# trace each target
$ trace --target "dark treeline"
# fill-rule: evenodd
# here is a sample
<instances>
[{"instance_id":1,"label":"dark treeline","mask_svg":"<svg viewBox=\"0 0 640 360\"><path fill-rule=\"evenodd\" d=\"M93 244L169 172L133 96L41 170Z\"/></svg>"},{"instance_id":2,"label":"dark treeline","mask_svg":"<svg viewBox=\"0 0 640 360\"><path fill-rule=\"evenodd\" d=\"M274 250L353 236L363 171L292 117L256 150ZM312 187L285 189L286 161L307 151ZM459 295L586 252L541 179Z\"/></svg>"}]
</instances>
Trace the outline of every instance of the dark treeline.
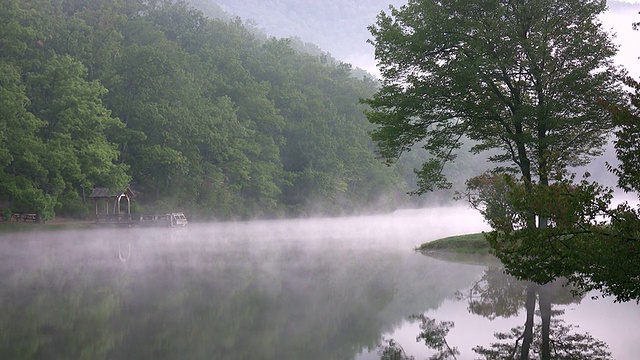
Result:
<instances>
[{"instance_id":1,"label":"dark treeline","mask_svg":"<svg viewBox=\"0 0 640 360\"><path fill-rule=\"evenodd\" d=\"M259 38L239 20L212 19L182 3L135 0L2 0L0 7L0 177L0 199L5 210L37 212L45 221L56 214L80 217L91 211L87 198L94 187L123 188L129 184L137 194L135 211L182 209L199 219L262 217L324 213L333 214L356 211L369 207L388 208L405 199L407 178L413 167L387 167L375 158L375 148L368 135L371 125L366 121L359 99L371 96L376 89L375 79L353 77L350 65L293 50L289 40Z\"/></svg>"}]
</instances>

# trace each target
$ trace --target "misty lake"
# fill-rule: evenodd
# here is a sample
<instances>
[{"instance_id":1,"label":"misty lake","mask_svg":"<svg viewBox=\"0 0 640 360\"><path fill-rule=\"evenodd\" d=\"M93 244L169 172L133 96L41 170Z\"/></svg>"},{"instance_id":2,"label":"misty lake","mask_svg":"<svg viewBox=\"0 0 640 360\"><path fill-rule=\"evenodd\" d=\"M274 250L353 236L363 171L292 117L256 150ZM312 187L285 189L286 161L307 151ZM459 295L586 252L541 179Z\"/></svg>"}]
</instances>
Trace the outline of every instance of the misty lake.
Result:
<instances>
[{"instance_id":1,"label":"misty lake","mask_svg":"<svg viewBox=\"0 0 640 360\"><path fill-rule=\"evenodd\" d=\"M500 342L494 335L524 325L526 313L521 307L522 284L502 274L495 266L439 260L414 252L415 245L442 237L488 230L478 213L463 207L398 211L393 214L340 218L193 224L181 229L105 229L54 231L32 231L0 234L0 359L380 359L379 345L392 338L417 359L425 359L436 353L415 339L422 331L419 318L452 323L446 342L460 351L456 359L474 359L480 357L471 349ZM571 298L568 289L556 286L551 302L554 313L552 335L565 339L592 339L591 345L607 346L614 359L636 359L640 351L640 306L635 303L616 304L609 298L593 300L591 293L580 299Z\"/></svg>"}]
</instances>

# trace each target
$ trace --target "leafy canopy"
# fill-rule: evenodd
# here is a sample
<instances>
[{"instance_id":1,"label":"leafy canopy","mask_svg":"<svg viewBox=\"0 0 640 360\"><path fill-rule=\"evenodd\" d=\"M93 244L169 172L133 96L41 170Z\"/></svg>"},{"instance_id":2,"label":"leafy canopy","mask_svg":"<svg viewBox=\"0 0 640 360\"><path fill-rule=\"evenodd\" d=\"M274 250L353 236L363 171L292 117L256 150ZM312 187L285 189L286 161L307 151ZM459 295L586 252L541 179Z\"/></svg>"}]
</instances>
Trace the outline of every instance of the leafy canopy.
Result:
<instances>
[{"instance_id":1,"label":"leafy canopy","mask_svg":"<svg viewBox=\"0 0 640 360\"><path fill-rule=\"evenodd\" d=\"M621 164L613 169L625 190L638 190L638 133L637 108L625 106L610 108L601 104L625 104L625 94L621 87L625 73L611 62L617 50L610 34L603 30L597 16L607 8L603 0L491 0L487 1L433 0L410 0L406 5L379 15L376 24L370 27L383 80L381 89L365 102L372 107L367 114L369 121L378 126L372 134L384 159L392 161L419 144L432 154L419 171L419 193L449 185L442 173L444 164L455 159L455 153L467 139L474 142L471 152L492 150L491 160L498 164L494 169L467 182L470 201L489 221L494 230L488 237L491 246L511 274L541 283L565 276L582 291L597 289L622 301L640 298L638 285L638 212L625 204L611 210L612 192L586 180L576 185L568 168L586 164L592 156L598 155L613 130L617 130L616 151ZM637 107L637 97L631 103Z\"/></svg>"},{"instance_id":2,"label":"leafy canopy","mask_svg":"<svg viewBox=\"0 0 640 360\"><path fill-rule=\"evenodd\" d=\"M520 173L526 184L538 180L546 184L551 177L565 175L567 167L585 164L590 156L598 155L613 125L606 111L597 104L597 99L618 100L621 96L619 82L620 72L611 61L617 50L609 34L603 30L597 16L605 10L607 2L598 0L553 1L549 0L510 1L410 0L406 5L379 15L375 25L370 26L376 56L382 76L382 88L371 98L364 101L373 109L367 113L369 121L379 126L372 134L384 159L392 161L421 141L432 156L417 173L421 179L419 193L449 185L441 172L444 164L455 159L455 152L466 137L476 143L472 152L493 149L497 152L490 159Z\"/></svg>"}]
</instances>

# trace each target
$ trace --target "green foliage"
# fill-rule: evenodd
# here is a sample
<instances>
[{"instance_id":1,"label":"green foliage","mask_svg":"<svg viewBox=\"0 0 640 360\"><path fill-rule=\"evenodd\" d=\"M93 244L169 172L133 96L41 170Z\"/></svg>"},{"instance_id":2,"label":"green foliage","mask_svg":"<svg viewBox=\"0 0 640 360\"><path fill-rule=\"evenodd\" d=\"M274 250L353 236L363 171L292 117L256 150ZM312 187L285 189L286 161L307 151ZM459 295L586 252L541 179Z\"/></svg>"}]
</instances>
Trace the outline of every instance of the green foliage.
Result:
<instances>
[{"instance_id":1,"label":"green foliage","mask_svg":"<svg viewBox=\"0 0 640 360\"><path fill-rule=\"evenodd\" d=\"M463 235L442 238L422 244L416 249L420 251L448 251L460 253L487 253L490 249L489 245L482 233L477 233L473 234Z\"/></svg>"},{"instance_id":2,"label":"green foliage","mask_svg":"<svg viewBox=\"0 0 640 360\"><path fill-rule=\"evenodd\" d=\"M51 201L53 212L82 214L84 195L96 186L120 188L132 183L141 206L150 209L183 209L202 219L303 214L318 210L335 213L360 209L373 203L387 202L386 192L401 186L396 170L379 164L372 155L373 145L367 134L369 127L358 99L372 95L376 85L372 80L352 78L349 65L293 51L289 41L261 38L241 22L210 19L182 2L7 0L2 3L0 62L0 121L0 162L9 181L1 200L18 201L12 189L31 189Z\"/></svg>"},{"instance_id":3,"label":"green foliage","mask_svg":"<svg viewBox=\"0 0 640 360\"><path fill-rule=\"evenodd\" d=\"M378 344L380 357L380 360L413 360L416 358L407 355L401 345L393 339L383 339L384 345L382 343Z\"/></svg>"},{"instance_id":4,"label":"green foliage","mask_svg":"<svg viewBox=\"0 0 640 360\"><path fill-rule=\"evenodd\" d=\"M486 172L466 181L467 191L464 193L456 193L456 199L464 199L468 201L472 207L479 211L484 218L494 229L503 226L501 223L509 225L515 223L515 211L511 201L510 194L515 181L505 174L497 174L490 172Z\"/></svg>"},{"instance_id":5,"label":"green foliage","mask_svg":"<svg viewBox=\"0 0 640 360\"><path fill-rule=\"evenodd\" d=\"M107 140L105 131L123 126L118 120L110 117L110 111L103 106L102 98L108 91L97 82L87 80L87 69L81 62L66 54L58 54L55 49L54 32L63 24L59 10L44 2L23 2L7 1L2 3L16 16L9 24L13 27L12 36L6 38L12 45L4 46L0 59L0 84L3 102L0 117L0 140L3 150L0 154L4 167L2 175L4 179L2 199L11 203L14 210L36 212L41 220L47 220L53 217L56 210L66 206L78 206L77 200L69 203L68 199L78 199L80 190L84 188L90 189L99 182L105 184L124 184L129 182L125 165L116 163L118 156L117 146ZM68 44L73 43L71 34L64 34ZM9 31L3 25L1 31Z\"/></svg>"},{"instance_id":6,"label":"green foliage","mask_svg":"<svg viewBox=\"0 0 640 360\"><path fill-rule=\"evenodd\" d=\"M640 299L638 284L638 211L625 204L611 210L612 191L586 181L574 185L570 167L586 164L592 156L599 155L609 133L617 127L616 152L622 163L612 170L620 177L619 185L628 191L638 189L638 140L637 93L628 107L621 86L624 74L613 66L612 59L616 52L611 35L604 31L597 17L606 7L605 1L529 2L410 0L407 5L380 14L376 24L370 27L383 78L382 88L367 102L373 109L367 114L370 122L377 125L372 135L385 159L392 161L418 144L432 154L418 173L418 193L448 185L443 175L444 163L454 160L463 138L476 142L471 151L475 153L487 150L498 151L488 158L499 164L495 169L468 181L466 197L488 220L494 231L486 236L494 252L506 266L509 273L541 284L563 275L583 291L597 289L622 301ZM637 83L627 79L627 83L637 88Z\"/></svg>"},{"instance_id":7,"label":"green foliage","mask_svg":"<svg viewBox=\"0 0 640 360\"><path fill-rule=\"evenodd\" d=\"M615 142L616 155L620 163L616 168L609 165L609 170L618 176L618 186L627 192L634 191L640 195L640 91L640 83L630 78L626 78L626 84L634 89L635 93L630 95L629 103L626 105L608 104L609 111L613 114L614 120L617 126Z\"/></svg>"},{"instance_id":8,"label":"green foliage","mask_svg":"<svg viewBox=\"0 0 640 360\"><path fill-rule=\"evenodd\" d=\"M611 209L612 191L594 183L585 181L577 185L562 183L546 188L540 187L530 195L523 191L514 193L521 197L513 200L519 219L531 218L532 213L539 214L538 221L548 220L548 226L540 228L527 226L495 228L493 232L487 234L487 239L496 254L505 265L510 274L539 283L546 283L558 277L566 277L581 293L596 289L607 295L615 296L617 301L640 300L640 292L637 262L640 251L640 213L625 203Z\"/></svg>"},{"instance_id":9,"label":"green foliage","mask_svg":"<svg viewBox=\"0 0 640 360\"><path fill-rule=\"evenodd\" d=\"M418 193L449 185L442 175L444 164L454 160L463 138L478 142L471 150L477 152L492 149L499 151L491 160L517 169L526 183L539 179L543 184L551 177L565 174L567 167L587 163L589 156L599 154L607 133L614 126L605 112L595 101L599 98L615 100L622 98L620 87L616 82L620 77L611 60L616 51L610 35L603 30L596 17L606 8L603 1L572 1L560 4L537 1L522 3L413 0L406 5L379 15L376 24L370 27L383 79L383 85L374 96L365 101L373 108L367 114L369 121L377 125L372 135L385 159L392 161L419 142L432 155L418 173L421 179Z\"/></svg>"}]
</instances>

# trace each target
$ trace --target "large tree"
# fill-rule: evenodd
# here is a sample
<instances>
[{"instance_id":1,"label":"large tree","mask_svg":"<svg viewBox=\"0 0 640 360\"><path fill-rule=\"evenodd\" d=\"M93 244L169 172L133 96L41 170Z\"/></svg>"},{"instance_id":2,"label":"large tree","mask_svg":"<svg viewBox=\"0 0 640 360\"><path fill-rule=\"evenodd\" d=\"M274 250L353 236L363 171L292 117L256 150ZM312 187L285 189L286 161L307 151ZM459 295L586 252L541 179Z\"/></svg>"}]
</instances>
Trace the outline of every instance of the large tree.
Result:
<instances>
[{"instance_id":1,"label":"large tree","mask_svg":"<svg viewBox=\"0 0 640 360\"><path fill-rule=\"evenodd\" d=\"M504 231L495 231L488 237L504 264L508 266L512 274L542 283L559 276L566 276L583 292L597 289L601 294L614 296L616 301L640 301L640 207L633 207L626 202L612 207L613 190L584 180L579 184L572 184L568 179L544 188L538 187L528 194L522 189L513 188L503 196L509 204L508 210L502 216L495 216L494 226ZM608 164L609 169L618 177L618 187L625 191L640 195L640 168L638 164L640 157L640 84L632 77L625 77L624 82L632 91L622 103L610 103L601 98L601 105L611 113L616 128L614 142L618 164ZM480 177L471 183L477 192L473 198L486 214L503 200L490 191L500 181L490 183L479 181L487 178ZM542 229L528 229L521 226L515 231L499 224L509 225L511 218L520 218L533 211L540 216L549 219L552 226Z\"/></svg>"},{"instance_id":2,"label":"large tree","mask_svg":"<svg viewBox=\"0 0 640 360\"><path fill-rule=\"evenodd\" d=\"M535 184L548 185L553 179L565 175L568 167L585 164L591 156L598 155L613 125L608 114L597 102L598 98L613 101L620 99L619 72L611 61L617 49L597 18L606 8L606 2L599 0L493 0L489 1L431 0L410 0L407 5L379 15L376 24L370 27L382 79L382 88L366 102L373 108L368 113L368 119L379 127L372 133L384 158L392 160L419 143L433 155L418 172L420 179L419 193L449 184L442 174L444 164L455 159L455 151L466 138L474 142L473 152L492 149L497 152L490 159L519 174L526 188L530 189Z\"/></svg>"},{"instance_id":3,"label":"large tree","mask_svg":"<svg viewBox=\"0 0 640 360\"><path fill-rule=\"evenodd\" d=\"M377 60L383 80L380 90L365 102L372 107L367 115L370 122L379 125L372 135L378 143L381 155L388 160L393 160L420 143L432 155L417 172L420 179L418 193L450 185L443 174L444 165L453 160L463 141L473 141L472 152L495 151L489 160L498 163L495 171L516 174L512 187L523 189L525 200L556 187L553 183L567 178L569 167L586 164L592 156L598 155L614 125L611 117L598 101L618 101L623 95L620 85L621 73L611 61L617 50L610 34L604 31L598 17L606 8L605 0L492 0L486 1L436 0L409 0L406 5L379 15L376 24L370 27ZM520 229L535 231L556 225L547 216L536 211L535 202L522 202L529 207L511 217L512 222L495 229L501 238L492 243L499 257L505 242L508 250L519 249L520 242L514 232ZM529 246L547 248L544 238ZM527 356L531 341L531 336L523 347L523 356ZM549 320L542 325L548 330Z\"/></svg>"}]
</instances>

